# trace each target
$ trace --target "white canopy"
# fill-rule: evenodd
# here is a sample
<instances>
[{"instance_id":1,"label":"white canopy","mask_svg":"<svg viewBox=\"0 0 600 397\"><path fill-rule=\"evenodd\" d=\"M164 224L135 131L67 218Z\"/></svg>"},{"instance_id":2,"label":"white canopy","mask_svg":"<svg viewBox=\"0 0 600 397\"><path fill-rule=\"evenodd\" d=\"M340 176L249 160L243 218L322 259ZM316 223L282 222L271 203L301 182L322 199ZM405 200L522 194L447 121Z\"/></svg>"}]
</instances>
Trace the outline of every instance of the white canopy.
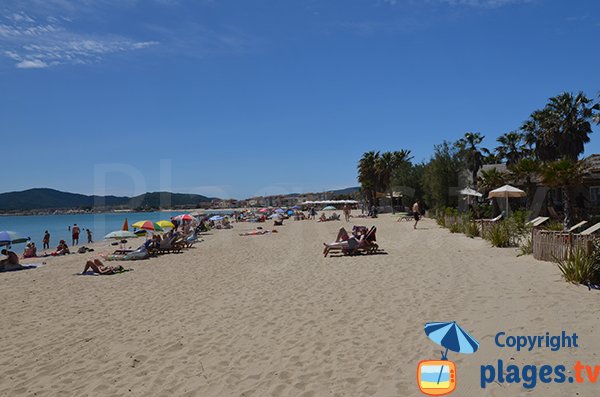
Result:
<instances>
[{"instance_id":1,"label":"white canopy","mask_svg":"<svg viewBox=\"0 0 600 397\"><path fill-rule=\"evenodd\" d=\"M493 190L489 192L488 198L505 198L506 213L507 217L510 209L508 199L514 197L522 197L526 195L524 191L510 185L505 185L501 187Z\"/></svg>"},{"instance_id":2,"label":"white canopy","mask_svg":"<svg viewBox=\"0 0 600 397\"><path fill-rule=\"evenodd\" d=\"M527 194L524 191L510 185L505 185L501 187L493 190L489 192L488 198L495 198L497 197L502 198L523 197Z\"/></svg>"},{"instance_id":3,"label":"white canopy","mask_svg":"<svg viewBox=\"0 0 600 397\"><path fill-rule=\"evenodd\" d=\"M459 191L460 194L463 195L469 196L482 197L483 195L475 190L468 187Z\"/></svg>"},{"instance_id":4,"label":"white canopy","mask_svg":"<svg viewBox=\"0 0 600 397\"><path fill-rule=\"evenodd\" d=\"M359 202L355 200L321 200L319 201L306 201L300 204L301 205L327 205L346 204L356 204Z\"/></svg>"}]
</instances>

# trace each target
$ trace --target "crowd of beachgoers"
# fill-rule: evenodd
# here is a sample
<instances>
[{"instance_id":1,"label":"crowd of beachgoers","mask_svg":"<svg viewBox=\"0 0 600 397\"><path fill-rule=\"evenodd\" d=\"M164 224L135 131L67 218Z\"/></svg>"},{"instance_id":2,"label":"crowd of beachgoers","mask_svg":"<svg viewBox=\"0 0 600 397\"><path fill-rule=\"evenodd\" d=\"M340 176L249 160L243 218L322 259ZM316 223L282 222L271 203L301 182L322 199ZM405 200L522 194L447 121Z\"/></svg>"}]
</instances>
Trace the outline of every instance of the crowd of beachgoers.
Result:
<instances>
[{"instance_id":1,"label":"crowd of beachgoers","mask_svg":"<svg viewBox=\"0 0 600 397\"><path fill-rule=\"evenodd\" d=\"M179 253L202 241L202 235L212 230L231 229L236 223L257 224L254 229L240 232L238 236L264 235L278 232L277 227L283 226L285 221L313 220L318 222L341 221L342 216L347 223L350 219L353 206L347 204L339 207L340 215L337 208L332 206L288 207L230 210L211 215L195 214L184 214L173 217L169 220L162 220L155 222L147 220L133 223L130 232L127 218L121 230L112 232L105 236L105 240L115 240L110 244L118 247L112 252L102 252L96 257L86 261L82 274L90 273L97 274L112 274L128 270L122 266L107 266L105 261L121 261L142 260L168 253ZM30 265L23 265L20 260L62 256L76 253L81 254L95 251L93 237L91 229L82 229L77 224L67 225L72 238L70 244L62 238L54 249L50 249L51 237L48 231L44 231L43 246L39 251L34 242L28 240L21 255L8 247L0 252L6 257L0 261L0 272L29 269ZM377 249L374 229L355 225L350 232L341 227L334 241L324 243L325 247L323 252L325 256L336 250L346 254L362 252L370 252ZM362 210L358 217L378 217L375 209ZM136 237L145 237L144 242L136 248L126 247L134 242ZM87 244L80 244L80 234L85 234ZM260 226L272 222L272 229Z\"/></svg>"}]
</instances>

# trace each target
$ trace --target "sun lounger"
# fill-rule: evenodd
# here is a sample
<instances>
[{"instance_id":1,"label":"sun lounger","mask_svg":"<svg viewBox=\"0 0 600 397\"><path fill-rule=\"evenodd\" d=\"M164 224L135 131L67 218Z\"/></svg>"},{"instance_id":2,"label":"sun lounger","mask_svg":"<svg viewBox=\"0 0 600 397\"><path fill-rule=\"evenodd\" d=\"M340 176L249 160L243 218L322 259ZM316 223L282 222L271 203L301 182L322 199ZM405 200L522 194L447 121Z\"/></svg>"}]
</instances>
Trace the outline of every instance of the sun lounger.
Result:
<instances>
[{"instance_id":1,"label":"sun lounger","mask_svg":"<svg viewBox=\"0 0 600 397\"><path fill-rule=\"evenodd\" d=\"M599 222L585 230L580 233L580 235L589 235L596 232L596 231L600 230L600 222Z\"/></svg>"},{"instance_id":2,"label":"sun lounger","mask_svg":"<svg viewBox=\"0 0 600 397\"><path fill-rule=\"evenodd\" d=\"M361 253L370 254L376 253L379 248L378 244L376 242L376 231L377 229L374 225L366 234L363 239L359 242L357 246L353 248L339 246L335 246L329 247L325 252L325 257L332 252L341 252L346 255L353 255Z\"/></svg>"},{"instance_id":3,"label":"sun lounger","mask_svg":"<svg viewBox=\"0 0 600 397\"><path fill-rule=\"evenodd\" d=\"M567 232L571 233L583 226L587 224L589 222L587 221L581 221L567 230Z\"/></svg>"},{"instance_id":4,"label":"sun lounger","mask_svg":"<svg viewBox=\"0 0 600 397\"><path fill-rule=\"evenodd\" d=\"M541 225L550 219L551 218L547 217L540 216L531 220L526 223L526 226L529 226L536 227Z\"/></svg>"}]
</instances>

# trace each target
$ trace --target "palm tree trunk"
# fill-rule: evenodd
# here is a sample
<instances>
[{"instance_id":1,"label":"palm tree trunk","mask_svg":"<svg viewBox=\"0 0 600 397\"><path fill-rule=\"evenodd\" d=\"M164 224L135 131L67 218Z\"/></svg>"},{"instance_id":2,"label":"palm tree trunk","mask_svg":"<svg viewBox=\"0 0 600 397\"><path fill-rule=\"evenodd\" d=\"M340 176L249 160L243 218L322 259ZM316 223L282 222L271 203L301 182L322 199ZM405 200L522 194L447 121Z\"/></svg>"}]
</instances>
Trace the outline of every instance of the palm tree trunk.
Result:
<instances>
[{"instance_id":1,"label":"palm tree trunk","mask_svg":"<svg viewBox=\"0 0 600 397\"><path fill-rule=\"evenodd\" d=\"M572 222L571 217L571 211L570 192L567 186L563 186L562 188L563 202L564 218L563 223L565 231L566 230L570 228Z\"/></svg>"}]
</instances>

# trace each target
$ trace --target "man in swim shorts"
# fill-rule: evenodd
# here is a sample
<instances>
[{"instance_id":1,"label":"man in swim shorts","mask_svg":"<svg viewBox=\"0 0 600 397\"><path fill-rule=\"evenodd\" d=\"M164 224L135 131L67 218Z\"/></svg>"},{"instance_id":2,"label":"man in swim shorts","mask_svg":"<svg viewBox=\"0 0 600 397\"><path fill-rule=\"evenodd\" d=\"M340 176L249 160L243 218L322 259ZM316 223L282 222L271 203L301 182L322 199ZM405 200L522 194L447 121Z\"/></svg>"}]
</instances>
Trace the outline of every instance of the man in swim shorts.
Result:
<instances>
[{"instance_id":1,"label":"man in swim shorts","mask_svg":"<svg viewBox=\"0 0 600 397\"><path fill-rule=\"evenodd\" d=\"M72 244L73 246L78 245L78 241L80 232L80 228L76 225L78 224L74 224L72 228Z\"/></svg>"}]
</instances>

